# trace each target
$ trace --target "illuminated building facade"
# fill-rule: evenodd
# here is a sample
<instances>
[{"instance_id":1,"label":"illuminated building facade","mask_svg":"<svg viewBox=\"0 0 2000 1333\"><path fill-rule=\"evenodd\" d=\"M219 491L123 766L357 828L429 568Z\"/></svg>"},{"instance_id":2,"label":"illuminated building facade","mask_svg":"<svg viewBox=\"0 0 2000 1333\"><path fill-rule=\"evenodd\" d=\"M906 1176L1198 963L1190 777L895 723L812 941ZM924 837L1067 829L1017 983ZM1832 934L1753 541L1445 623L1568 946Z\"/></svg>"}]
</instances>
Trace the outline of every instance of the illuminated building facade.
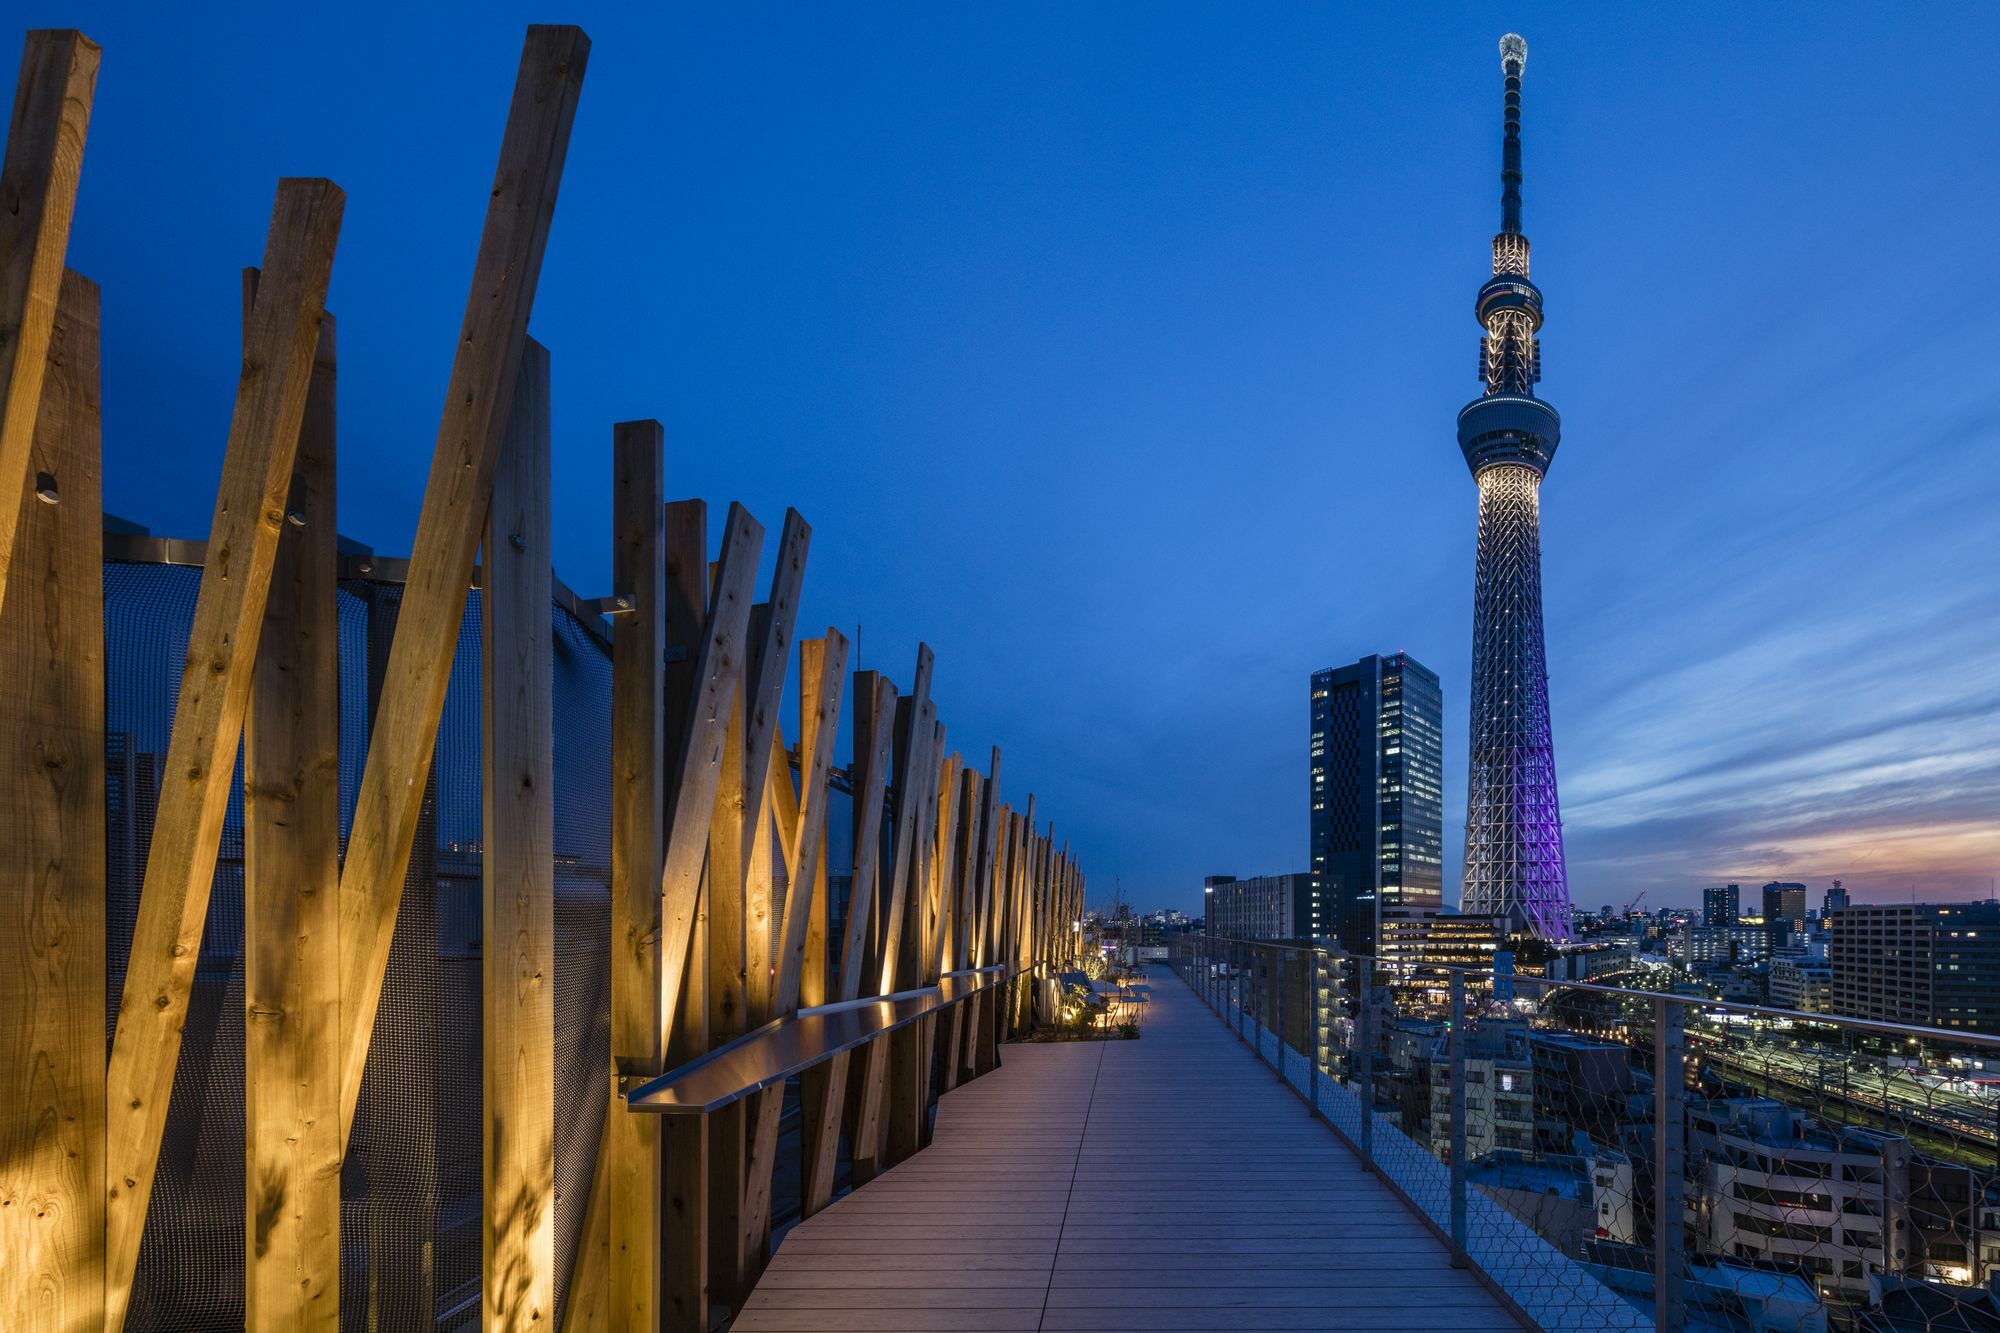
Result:
<instances>
[{"instance_id":1,"label":"illuminated building facade","mask_svg":"<svg viewBox=\"0 0 2000 1333\"><path fill-rule=\"evenodd\" d=\"M1533 393L1540 374L1541 293L1529 279L1529 242L1520 229L1520 91L1527 44L1510 33L1500 42L1505 92L1502 231L1493 239L1493 276L1479 291L1475 312L1483 330L1481 364L1484 393L1458 413L1458 441L1479 488L1468 803L1462 902L1465 913L1504 916L1515 929L1553 943L1570 937L1570 907L1549 711L1540 577L1539 488L1560 440L1560 417Z\"/></svg>"},{"instance_id":2,"label":"illuminated building facade","mask_svg":"<svg viewBox=\"0 0 2000 1333\"><path fill-rule=\"evenodd\" d=\"M1774 881L1764 885L1762 891L1762 915L1767 928L1775 929L1782 925L1790 931L1804 930L1806 920L1806 885L1799 883L1783 883Z\"/></svg>"},{"instance_id":3,"label":"illuminated building facade","mask_svg":"<svg viewBox=\"0 0 2000 1333\"><path fill-rule=\"evenodd\" d=\"M1293 873L1242 878L1224 875L1206 877L1204 884L1204 910L1207 933L1220 938L1251 940L1272 939L1287 940L1315 938L1310 873Z\"/></svg>"},{"instance_id":4,"label":"illuminated building facade","mask_svg":"<svg viewBox=\"0 0 2000 1333\"><path fill-rule=\"evenodd\" d=\"M1310 863L1319 910L1314 934L1335 936L1348 952L1376 955L1398 922L1435 913L1442 903L1442 692L1436 675L1406 654L1367 657L1350 666L1316 672L1311 679L1309 766Z\"/></svg>"},{"instance_id":5,"label":"illuminated building facade","mask_svg":"<svg viewBox=\"0 0 2000 1333\"><path fill-rule=\"evenodd\" d=\"M1740 919L1740 885L1732 884L1707 887L1703 892L1702 925L1709 927L1723 927L1735 925Z\"/></svg>"},{"instance_id":6,"label":"illuminated building facade","mask_svg":"<svg viewBox=\"0 0 2000 1333\"><path fill-rule=\"evenodd\" d=\"M1966 903L1848 906L1833 916L1830 951L1831 1009L1837 1014L1878 1021L2000 1034L2000 901Z\"/></svg>"}]
</instances>

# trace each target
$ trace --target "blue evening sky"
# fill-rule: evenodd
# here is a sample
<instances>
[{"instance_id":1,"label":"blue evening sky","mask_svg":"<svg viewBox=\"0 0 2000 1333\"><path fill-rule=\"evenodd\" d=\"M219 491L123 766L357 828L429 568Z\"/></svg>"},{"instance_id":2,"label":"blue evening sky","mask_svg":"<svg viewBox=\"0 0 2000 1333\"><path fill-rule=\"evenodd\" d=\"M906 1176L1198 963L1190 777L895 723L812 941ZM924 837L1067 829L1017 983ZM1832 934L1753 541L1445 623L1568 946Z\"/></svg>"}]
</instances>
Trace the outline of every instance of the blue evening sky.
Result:
<instances>
[{"instance_id":1,"label":"blue evening sky","mask_svg":"<svg viewBox=\"0 0 2000 1333\"><path fill-rule=\"evenodd\" d=\"M330 305L341 319L341 529L389 554L408 550L524 22L579 21L595 41L532 330L555 358L557 573L586 596L608 591L609 424L644 415L667 422L673 491L748 504L774 533L789 503L816 525L802 623L861 628L860 656L906 684L919 637L938 651L937 693L951 742L973 756L1002 744L1008 795L1037 794L1094 879L1141 906L1196 904L1202 874L1303 869L1308 672L1406 648L1446 684L1447 887L1458 881L1475 494L1451 435L1455 411L1478 390L1472 301L1498 220L1499 33L1527 35L1524 221L1548 307L1542 391L1565 415L1565 441L1544 493L1546 611L1558 761L1577 901L1689 902L1705 880L1846 879L1860 899L1987 895L2000 866L2000 340L1999 10L1990 6L1093 4L465 7L31 3L7 25L78 25L106 47L70 263L104 284L107 507L177 536L206 530L237 370L238 268L257 261L277 176L327 174L349 192Z\"/></svg>"}]
</instances>

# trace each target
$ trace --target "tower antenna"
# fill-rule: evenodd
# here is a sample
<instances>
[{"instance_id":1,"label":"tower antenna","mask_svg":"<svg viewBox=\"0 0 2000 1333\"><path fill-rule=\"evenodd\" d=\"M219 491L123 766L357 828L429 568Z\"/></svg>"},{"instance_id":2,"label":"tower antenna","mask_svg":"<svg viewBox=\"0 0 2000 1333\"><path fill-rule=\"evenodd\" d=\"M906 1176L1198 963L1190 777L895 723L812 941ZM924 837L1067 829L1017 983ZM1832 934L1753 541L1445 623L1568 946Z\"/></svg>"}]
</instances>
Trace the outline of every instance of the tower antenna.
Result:
<instances>
[{"instance_id":1,"label":"tower antenna","mask_svg":"<svg viewBox=\"0 0 2000 1333\"><path fill-rule=\"evenodd\" d=\"M1522 178L1520 155L1520 105L1521 79L1527 55L1527 44L1519 34L1509 33L1500 38L1499 48L1504 76L1505 96L1502 184L1503 219L1502 233L1520 234L1520 186Z\"/></svg>"}]
</instances>

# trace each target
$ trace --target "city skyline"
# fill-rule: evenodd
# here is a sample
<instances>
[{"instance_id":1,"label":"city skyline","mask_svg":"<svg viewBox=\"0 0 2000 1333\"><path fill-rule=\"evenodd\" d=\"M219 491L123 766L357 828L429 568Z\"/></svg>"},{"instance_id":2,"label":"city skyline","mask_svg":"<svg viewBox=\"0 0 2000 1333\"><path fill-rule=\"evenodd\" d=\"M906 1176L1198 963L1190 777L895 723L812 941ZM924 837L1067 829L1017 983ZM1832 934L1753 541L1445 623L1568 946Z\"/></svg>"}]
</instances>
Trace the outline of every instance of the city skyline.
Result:
<instances>
[{"instance_id":1,"label":"city skyline","mask_svg":"<svg viewBox=\"0 0 2000 1333\"><path fill-rule=\"evenodd\" d=\"M609 588L608 558L581 517L605 505L598 422L663 412L678 489L848 517L816 550L801 623L858 619L860 662L905 670L923 626L954 694L980 701L953 729L969 749L999 738L1091 853L1094 886L1122 880L1128 900L1193 906L1203 873L1303 868L1298 687L1316 667L1398 647L1436 668L1446 689L1446 899L1456 899L1470 656L1464 474L1437 421L1466 383L1465 292L1484 266L1469 238L1491 224L1491 42L1517 15L1472 8L1426 16L1276 10L1213 22L1109 8L1087 13L795 16L776 24L755 12L593 20L605 53L585 114L675 132L579 143L534 325L555 353L557 570L587 596ZM1663 15L1556 5L1535 14L1535 186L1565 205L1534 214L1566 418L1592 444L1568 455L1547 527L1545 608L1573 897L1688 905L1708 882L1845 879L1857 902L1986 897L2000 868L2000 593L1978 574L2000 485L1987 465L2000 415L1986 343L2000 269L1984 233L2000 199L1976 163L1994 156L2000 99L1982 65L2000 17L1977 10L1928 26L1857 8L1773 24L1718 6ZM501 95L520 25L408 13L409 46L378 51L357 26L301 44L286 15L249 15L221 38L140 7L87 6L75 16L112 50L154 52L103 83L70 261L105 284L107 507L173 536L204 531L237 355L231 274L256 258L272 175L310 167L340 178L353 197L331 301L355 345L343 387L342 528L385 553L407 552L418 494L393 461L431 428L492 130L477 111ZM296 79L335 85L357 67L453 85L417 139L386 104L279 96ZM918 542L964 541L968 560L1003 572L967 594L961 569L915 562L891 588L866 571ZM623 329L624 358L564 357L610 320ZM1855 51L1873 51L1868 114L1850 113ZM657 245L635 247L620 230L636 208L657 218ZM151 337L143 314L165 309L200 336ZM423 54L448 38L463 57L441 77ZM656 379L657 399L630 401L635 367ZM284 74L238 56L293 50ZM1352 577L1391 552L1395 579Z\"/></svg>"}]
</instances>

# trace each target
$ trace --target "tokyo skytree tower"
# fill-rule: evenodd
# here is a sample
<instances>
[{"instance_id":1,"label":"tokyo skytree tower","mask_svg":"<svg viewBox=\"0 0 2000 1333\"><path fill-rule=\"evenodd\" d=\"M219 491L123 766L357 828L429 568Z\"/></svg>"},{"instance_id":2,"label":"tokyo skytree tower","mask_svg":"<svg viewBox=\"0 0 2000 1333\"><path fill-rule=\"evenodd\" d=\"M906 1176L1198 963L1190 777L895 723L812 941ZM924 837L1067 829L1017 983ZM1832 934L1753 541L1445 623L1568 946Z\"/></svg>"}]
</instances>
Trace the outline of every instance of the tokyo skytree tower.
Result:
<instances>
[{"instance_id":1,"label":"tokyo skytree tower","mask_svg":"<svg viewBox=\"0 0 2000 1333\"><path fill-rule=\"evenodd\" d=\"M1462 912L1507 917L1512 928L1552 943L1570 938L1570 910L1548 700L1540 578L1539 488L1559 442L1560 417L1533 393L1540 374L1541 293L1529 279L1529 242L1520 229L1520 90L1527 43L1510 33L1499 42L1505 89L1501 232L1493 239L1493 276L1478 292L1483 393L1458 415L1458 440L1479 489L1468 798Z\"/></svg>"}]
</instances>

